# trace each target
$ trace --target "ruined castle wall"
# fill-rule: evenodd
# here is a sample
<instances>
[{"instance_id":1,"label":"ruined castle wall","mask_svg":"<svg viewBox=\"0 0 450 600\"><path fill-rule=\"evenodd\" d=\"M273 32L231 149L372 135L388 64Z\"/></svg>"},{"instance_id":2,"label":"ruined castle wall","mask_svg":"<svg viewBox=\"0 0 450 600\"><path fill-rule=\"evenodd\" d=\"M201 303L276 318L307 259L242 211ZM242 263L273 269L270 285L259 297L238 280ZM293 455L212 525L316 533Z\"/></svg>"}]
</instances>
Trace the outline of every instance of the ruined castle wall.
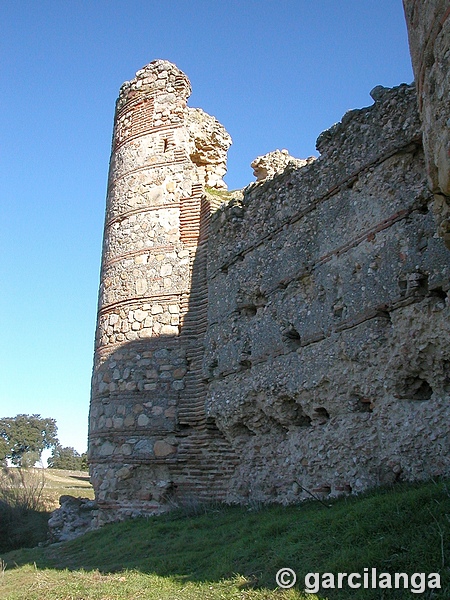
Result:
<instances>
[{"instance_id":1,"label":"ruined castle wall","mask_svg":"<svg viewBox=\"0 0 450 600\"><path fill-rule=\"evenodd\" d=\"M117 103L109 177L90 415L89 452L91 476L100 510L97 523L140 514L158 513L182 501L296 501L313 495L337 495L399 480L415 480L450 473L449 404L450 327L449 322L450 252L446 247L446 145L444 95L448 85L439 70L449 55L441 33L448 23L429 8L404 0L418 80L419 113L414 88L405 84L391 90L379 86L372 91L373 106L351 112L317 139L318 159L298 160L279 150L259 158L253 164L258 181L239 193L210 195L205 188L222 188L230 137L214 117L185 105L191 89L187 77L168 61L153 61L122 86ZM416 18L424 9L427 17L422 23ZM438 236L433 213L440 218ZM229 200L217 210L220 198Z\"/></svg>"},{"instance_id":2,"label":"ruined castle wall","mask_svg":"<svg viewBox=\"0 0 450 600\"><path fill-rule=\"evenodd\" d=\"M205 410L235 448L241 460L228 486L228 500L294 501L313 493L327 495L360 490L399 479L414 480L450 472L450 442L448 434L450 345L449 302L450 253L435 232L414 89L404 85L391 90L379 87L374 90L375 105L351 112L318 139L319 159L299 169L292 167L268 181L249 185L241 200L236 199L213 214L208 253L208 280L209 302L203 377L209 382Z\"/></svg>"}]
</instances>

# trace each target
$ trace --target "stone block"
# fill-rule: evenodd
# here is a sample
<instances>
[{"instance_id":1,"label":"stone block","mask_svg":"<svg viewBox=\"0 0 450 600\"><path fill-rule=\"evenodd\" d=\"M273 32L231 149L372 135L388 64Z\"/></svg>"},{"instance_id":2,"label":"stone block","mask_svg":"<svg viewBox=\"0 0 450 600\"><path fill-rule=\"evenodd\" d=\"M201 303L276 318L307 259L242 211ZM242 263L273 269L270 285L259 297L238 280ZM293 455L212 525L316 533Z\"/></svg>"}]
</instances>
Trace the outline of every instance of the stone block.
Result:
<instances>
[{"instance_id":1,"label":"stone block","mask_svg":"<svg viewBox=\"0 0 450 600\"><path fill-rule=\"evenodd\" d=\"M162 440L160 440L155 442L154 447L154 453L156 458L164 458L172 455L176 452L176 448L172 445Z\"/></svg>"}]
</instances>

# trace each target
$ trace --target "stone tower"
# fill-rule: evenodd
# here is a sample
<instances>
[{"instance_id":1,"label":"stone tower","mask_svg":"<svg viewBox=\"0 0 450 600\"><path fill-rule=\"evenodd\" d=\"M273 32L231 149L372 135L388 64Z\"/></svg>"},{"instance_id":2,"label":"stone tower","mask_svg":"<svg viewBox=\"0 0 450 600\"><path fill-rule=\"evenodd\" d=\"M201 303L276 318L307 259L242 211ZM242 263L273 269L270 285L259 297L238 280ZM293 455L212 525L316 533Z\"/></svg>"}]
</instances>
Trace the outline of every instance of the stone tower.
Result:
<instances>
[{"instance_id":1,"label":"stone tower","mask_svg":"<svg viewBox=\"0 0 450 600\"><path fill-rule=\"evenodd\" d=\"M412 62L418 98L418 107L422 118L423 140L429 186L434 195L434 212L438 227L438 232L443 238L447 248L450 248L450 137L449 82L450 54L449 50L450 28L450 6L447 0L403 0L404 9L408 31Z\"/></svg>"},{"instance_id":2,"label":"stone tower","mask_svg":"<svg viewBox=\"0 0 450 600\"><path fill-rule=\"evenodd\" d=\"M198 109L187 108L186 103L191 91L189 80L174 64L157 59L136 73L135 78L122 86L116 106L108 186L90 414L89 454L92 480L100 509L99 522L140 514L159 512L171 503L191 499L201 500L213 490L220 499L226 476L234 467L234 456L221 434L204 416L205 386L201 374L207 305L206 264L206 245L208 234L209 206L203 187L226 188L222 178L226 171L226 153L232 140L217 120ZM220 471L215 462L215 452L220 453Z\"/></svg>"}]
</instances>

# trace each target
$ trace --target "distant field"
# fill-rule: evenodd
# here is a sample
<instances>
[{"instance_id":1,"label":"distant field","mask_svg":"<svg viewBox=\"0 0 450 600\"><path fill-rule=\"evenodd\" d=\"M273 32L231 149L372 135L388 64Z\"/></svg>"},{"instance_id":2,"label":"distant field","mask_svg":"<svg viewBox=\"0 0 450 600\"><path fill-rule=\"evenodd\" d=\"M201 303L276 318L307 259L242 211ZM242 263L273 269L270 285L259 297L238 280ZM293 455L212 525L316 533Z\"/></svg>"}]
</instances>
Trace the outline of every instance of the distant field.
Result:
<instances>
[{"instance_id":1,"label":"distant field","mask_svg":"<svg viewBox=\"0 0 450 600\"><path fill-rule=\"evenodd\" d=\"M43 498L48 509L51 510L59 506L59 497L62 495L82 496L80 497L94 498L94 492L89 480L89 473L82 471L77 471L53 469L42 469L41 472L44 478L44 483Z\"/></svg>"},{"instance_id":2,"label":"distant field","mask_svg":"<svg viewBox=\"0 0 450 600\"><path fill-rule=\"evenodd\" d=\"M37 490L43 485L41 497L45 510L51 511L59 507L59 499L61 495L68 495L85 497L94 498L94 492L89 480L89 473L84 471L35 468L23 470L27 487ZM1 478L0 486L4 482L8 482L8 486L16 487L15 480L20 488L20 478L17 471L17 475L14 475L13 483L5 474ZM12 468L11 472L13 475L16 469Z\"/></svg>"},{"instance_id":3,"label":"distant field","mask_svg":"<svg viewBox=\"0 0 450 600\"><path fill-rule=\"evenodd\" d=\"M48 530L47 523L51 512L59 507L59 498L63 495L69 495L77 497L94 498L94 493L89 481L88 473L81 471L45 469L41 468L20 469L15 467L0 469L0 553L19 548L36 546L40 543L45 543L48 536ZM1 561L0 563L0 578L1 576ZM0 588L0 599L2 597Z\"/></svg>"}]
</instances>

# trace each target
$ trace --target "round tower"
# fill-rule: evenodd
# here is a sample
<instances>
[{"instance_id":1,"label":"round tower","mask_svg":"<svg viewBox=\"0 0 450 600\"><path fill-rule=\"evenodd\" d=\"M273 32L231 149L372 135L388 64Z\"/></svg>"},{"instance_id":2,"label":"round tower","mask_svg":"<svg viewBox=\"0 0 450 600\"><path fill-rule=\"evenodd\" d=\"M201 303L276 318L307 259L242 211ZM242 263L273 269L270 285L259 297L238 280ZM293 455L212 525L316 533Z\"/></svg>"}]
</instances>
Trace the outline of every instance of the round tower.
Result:
<instances>
[{"instance_id":1,"label":"round tower","mask_svg":"<svg viewBox=\"0 0 450 600\"><path fill-rule=\"evenodd\" d=\"M158 59L137 72L135 78L122 86L116 106L108 186L90 414L89 456L92 480L100 510L100 522L145 513L161 511L183 486L180 470L180 450L195 430L204 427L204 390L200 375L207 294L205 268L208 208L202 200L204 183L223 188L226 152L231 141L223 127L214 119L201 111L204 121L186 103L191 91L189 80L176 66ZM212 156L206 156L203 147L210 145L212 134L223 144ZM186 449L181 453L186 461Z\"/></svg>"}]
</instances>

